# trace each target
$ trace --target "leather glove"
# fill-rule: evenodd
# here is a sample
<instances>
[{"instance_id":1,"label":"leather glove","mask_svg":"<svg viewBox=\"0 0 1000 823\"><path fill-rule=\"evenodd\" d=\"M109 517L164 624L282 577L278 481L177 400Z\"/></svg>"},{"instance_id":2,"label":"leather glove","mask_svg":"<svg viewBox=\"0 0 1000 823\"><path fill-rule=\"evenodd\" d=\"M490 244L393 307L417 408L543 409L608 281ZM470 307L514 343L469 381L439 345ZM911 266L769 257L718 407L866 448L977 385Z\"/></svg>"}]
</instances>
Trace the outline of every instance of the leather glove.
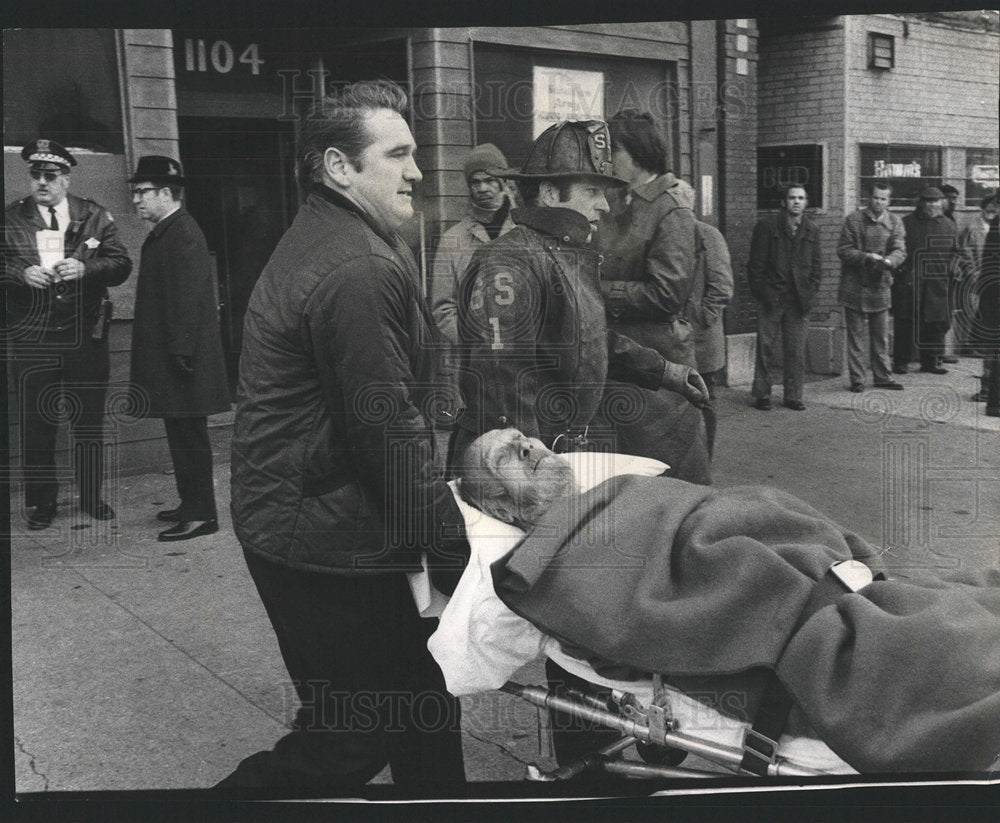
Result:
<instances>
[{"instance_id":1,"label":"leather glove","mask_svg":"<svg viewBox=\"0 0 1000 823\"><path fill-rule=\"evenodd\" d=\"M703 407L708 400L708 390L700 374L694 368L667 361L662 380L662 386L667 389L679 393L695 406L699 408Z\"/></svg>"},{"instance_id":2,"label":"leather glove","mask_svg":"<svg viewBox=\"0 0 1000 823\"><path fill-rule=\"evenodd\" d=\"M170 355L170 360L172 368L181 376L187 378L193 378L194 374L194 369L191 357L180 355Z\"/></svg>"}]
</instances>

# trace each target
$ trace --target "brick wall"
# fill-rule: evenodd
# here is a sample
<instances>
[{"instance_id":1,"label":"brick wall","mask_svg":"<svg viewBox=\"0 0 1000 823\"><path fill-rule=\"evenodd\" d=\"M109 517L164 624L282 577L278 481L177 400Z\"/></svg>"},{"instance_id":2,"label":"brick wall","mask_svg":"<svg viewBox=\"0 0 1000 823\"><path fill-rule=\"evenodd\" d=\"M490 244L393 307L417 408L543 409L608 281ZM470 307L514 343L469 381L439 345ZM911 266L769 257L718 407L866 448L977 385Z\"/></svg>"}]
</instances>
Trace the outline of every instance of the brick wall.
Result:
<instances>
[{"instance_id":1,"label":"brick wall","mask_svg":"<svg viewBox=\"0 0 1000 823\"><path fill-rule=\"evenodd\" d=\"M717 20L717 31L719 123L719 226L727 241L731 255L736 285L734 297L725 315L725 329L728 334L752 331L755 327L755 307L746 285L746 264L749 254L750 235L757 218L756 203L756 152L758 125L757 89L758 79L757 44L758 32L753 19L742 20ZM743 67L741 60L746 60L746 75L737 71ZM738 48L743 42L741 36L746 37L747 50Z\"/></svg>"},{"instance_id":2,"label":"brick wall","mask_svg":"<svg viewBox=\"0 0 1000 823\"><path fill-rule=\"evenodd\" d=\"M996 147L1000 141L1000 107L1000 34L956 28L899 15L867 15L847 18L846 54L847 110L845 174L847 185L845 208L851 209L858 203L859 143L884 143L938 145L944 148L943 169L944 179L964 193L962 182L965 166L965 147ZM889 71L868 69L868 35L871 31L895 37L895 67Z\"/></svg>"},{"instance_id":3,"label":"brick wall","mask_svg":"<svg viewBox=\"0 0 1000 823\"><path fill-rule=\"evenodd\" d=\"M823 255L823 283L814 305L814 319L826 323L830 311L838 313L839 262L835 247L844 218L843 191L845 100L844 53L844 22L842 18L803 18L796 24L763 29L759 42L758 137L759 145L808 143L824 145L824 203L811 203L809 215L819 226Z\"/></svg>"}]
</instances>

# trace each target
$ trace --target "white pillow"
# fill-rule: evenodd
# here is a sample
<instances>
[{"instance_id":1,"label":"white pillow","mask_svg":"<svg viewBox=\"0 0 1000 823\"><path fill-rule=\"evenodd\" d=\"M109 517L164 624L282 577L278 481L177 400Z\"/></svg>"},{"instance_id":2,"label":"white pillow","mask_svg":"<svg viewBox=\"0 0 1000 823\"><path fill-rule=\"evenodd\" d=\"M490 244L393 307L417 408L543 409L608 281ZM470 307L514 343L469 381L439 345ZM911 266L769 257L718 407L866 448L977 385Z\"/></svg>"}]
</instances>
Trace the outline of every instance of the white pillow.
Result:
<instances>
[{"instance_id":1,"label":"white pillow","mask_svg":"<svg viewBox=\"0 0 1000 823\"><path fill-rule=\"evenodd\" d=\"M456 696L498 688L523 665L540 655L548 638L527 621L510 611L494 592L489 566L514 547L524 534L520 529L484 514L461 500L453 480L451 486L465 521L471 550L470 561L441 617L438 629L429 639L428 646L443 672L449 691ZM611 477L626 474L656 476L669 468L665 463L647 458L601 452L577 452L562 456L572 467L583 492Z\"/></svg>"}]
</instances>

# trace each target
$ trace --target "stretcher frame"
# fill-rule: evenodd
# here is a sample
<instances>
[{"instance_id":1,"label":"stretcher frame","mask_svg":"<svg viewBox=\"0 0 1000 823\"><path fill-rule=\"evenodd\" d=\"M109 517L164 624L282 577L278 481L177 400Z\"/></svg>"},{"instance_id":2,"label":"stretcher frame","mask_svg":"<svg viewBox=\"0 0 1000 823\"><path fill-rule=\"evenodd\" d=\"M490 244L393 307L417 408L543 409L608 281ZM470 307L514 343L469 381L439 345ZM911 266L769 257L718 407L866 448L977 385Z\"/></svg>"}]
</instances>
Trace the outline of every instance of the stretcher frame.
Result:
<instances>
[{"instance_id":1,"label":"stretcher frame","mask_svg":"<svg viewBox=\"0 0 1000 823\"><path fill-rule=\"evenodd\" d=\"M747 749L729 746L678 731L670 706L668 693L663 705L644 706L632 693L610 688L607 699L572 688L559 695L547 687L507 681L500 690L524 700L540 709L549 709L620 732L622 737L613 743L550 771L544 771L533 765L528 767L527 778L534 781L549 782L571 779L588 770L596 770L629 777L649 779L678 778L718 778L724 776L718 772L678 767L678 763L688 754L693 754L734 774L747 775L741 768ZM776 741L766 740L771 753L766 770L767 776L828 776L830 772L792 763L780 755ZM646 762L625 759L624 754L634 745L649 747L648 752L639 752ZM744 731L744 741L753 733L748 725ZM647 762L656 759L659 754L669 763Z\"/></svg>"}]
</instances>

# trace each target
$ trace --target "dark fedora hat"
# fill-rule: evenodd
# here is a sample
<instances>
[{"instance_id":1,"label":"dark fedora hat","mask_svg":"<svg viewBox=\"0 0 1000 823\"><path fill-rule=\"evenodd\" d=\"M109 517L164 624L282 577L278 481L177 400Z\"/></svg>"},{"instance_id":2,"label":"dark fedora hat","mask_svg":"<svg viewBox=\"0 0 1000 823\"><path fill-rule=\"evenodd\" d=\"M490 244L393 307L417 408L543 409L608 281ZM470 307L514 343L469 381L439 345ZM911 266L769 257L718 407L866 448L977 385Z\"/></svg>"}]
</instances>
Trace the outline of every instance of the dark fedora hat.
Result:
<instances>
[{"instance_id":1,"label":"dark fedora hat","mask_svg":"<svg viewBox=\"0 0 1000 823\"><path fill-rule=\"evenodd\" d=\"M627 181L614 176L611 158L611 139L607 124L599 120L583 121L561 121L546 129L533 143L527 161L521 169L503 169L489 170L497 177L528 180L538 180L577 177L596 179L605 185L623 186L628 185Z\"/></svg>"},{"instance_id":2,"label":"dark fedora hat","mask_svg":"<svg viewBox=\"0 0 1000 823\"><path fill-rule=\"evenodd\" d=\"M165 184L172 183L183 186L185 180L180 162L172 158L158 155L147 155L139 158L135 174L127 182L132 183L146 181Z\"/></svg>"},{"instance_id":3,"label":"dark fedora hat","mask_svg":"<svg viewBox=\"0 0 1000 823\"><path fill-rule=\"evenodd\" d=\"M935 187L927 187L920 192L919 199L924 200L939 200L945 197L944 193L939 189Z\"/></svg>"}]
</instances>

